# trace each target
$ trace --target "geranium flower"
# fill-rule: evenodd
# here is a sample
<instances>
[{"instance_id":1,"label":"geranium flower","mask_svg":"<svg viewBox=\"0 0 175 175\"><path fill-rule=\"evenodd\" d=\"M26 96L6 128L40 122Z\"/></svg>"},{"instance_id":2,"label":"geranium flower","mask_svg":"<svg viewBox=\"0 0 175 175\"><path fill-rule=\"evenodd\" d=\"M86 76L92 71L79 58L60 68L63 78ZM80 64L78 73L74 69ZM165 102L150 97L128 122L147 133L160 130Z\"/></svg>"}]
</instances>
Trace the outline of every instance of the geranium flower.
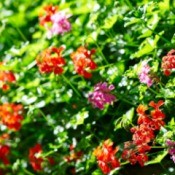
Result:
<instances>
[{"instance_id":1,"label":"geranium flower","mask_svg":"<svg viewBox=\"0 0 175 175\"><path fill-rule=\"evenodd\" d=\"M111 91L115 88L112 84L108 86L109 85L105 82L101 82L97 84L96 84L94 88L94 91L90 93L88 99L90 103L92 103L93 106L98 108L102 110L103 108L104 110L104 105L107 104L113 104L113 103L116 99L116 98L112 93L111 95Z\"/></svg>"},{"instance_id":2,"label":"geranium flower","mask_svg":"<svg viewBox=\"0 0 175 175\"><path fill-rule=\"evenodd\" d=\"M37 56L36 61L39 68L39 71L42 73L49 73L54 72L54 74L62 74L63 72L63 68L61 68L65 65L65 61L61 54L64 49L63 47L55 48L57 47L53 47L49 48L43 51Z\"/></svg>"},{"instance_id":3,"label":"geranium flower","mask_svg":"<svg viewBox=\"0 0 175 175\"><path fill-rule=\"evenodd\" d=\"M47 37L50 38L56 35L63 34L71 30L71 25L68 19L70 16L71 15L67 15L65 11L58 11L58 7L56 6L48 5L50 6L46 6L42 9L44 10L44 14L40 14L39 18L40 24L44 26L46 28L47 32Z\"/></svg>"},{"instance_id":4,"label":"geranium flower","mask_svg":"<svg viewBox=\"0 0 175 175\"><path fill-rule=\"evenodd\" d=\"M14 83L16 80L14 73L11 71L7 71L1 70L0 73L0 87L5 91L9 89L10 89L10 88L9 84L12 83ZM0 67L5 63L0 62Z\"/></svg>"},{"instance_id":5,"label":"geranium flower","mask_svg":"<svg viewBox=\"0 0 175 175\"><path fill-rule=\"evenodd\" d=\"M173 49L169 51L167 55L162 58L162 65L161 66L165 75L168 76L171 74L172 69L175 69L175 50Z\"/></svg>"},{"instance_id":6,"label":"geranium flower","mask_svg":"<svg viewBox=\"0 0 175 175\"><path fill-rule=\"evenodd\" d=\"M6 103L2 105L0 105L0 118L3 124L7 126L10 129L14 129L12 130L18 131L21 127L21 122L23 119L22 112L23 114L23 106L20 104L12 104L14 103L10 104Z\"/></svg>"},{"instance_id":7,"label":"geranium flower","mask_svg":"<svg viewBox=\"0 0 175 175\"><path fill-rule=\"evenodd\" d=\"M86 78L90 78L92 77L92 73L91 75L90 70L92 70L96 69L97 65L96 64L92 59L92 55L96 52L95 51L94 49L90 50L87 50L84 46L80 46L77 50L78 51L72 52L70 56L74 64L75 70L76 72Z\"/></svg>"},{"instance_id":8,"label":"geranium flower","mask_svg":"<svg viewBox=\"0 0 175 175\"><path fill-rule=\"evenodd\" d=\"M150 68L146 61L143 61L141 66L142 66L140 71L138 75L139 77L140 82L146 84L147 84L148 88L149 87L153 84L153 80L151 78L149 74L150 72Z\"/></svg>"},{"instance_id":9,"label":"geranium flower","mask_svg":"<svg viewBox=\"0 0 175 175\"><path fill-rule=\"evenodd\" d=\"M97 159L98 165L104 174L106 174L110 172L112 170L118 167L120 167L120 163L118 159L115 156L115 155L118 150L118 148L113 148L113 142L109 139L108 139L104 141L102 145L97 147L94 151L93 153L96 157Z\"/></svg>"}]
</instances>

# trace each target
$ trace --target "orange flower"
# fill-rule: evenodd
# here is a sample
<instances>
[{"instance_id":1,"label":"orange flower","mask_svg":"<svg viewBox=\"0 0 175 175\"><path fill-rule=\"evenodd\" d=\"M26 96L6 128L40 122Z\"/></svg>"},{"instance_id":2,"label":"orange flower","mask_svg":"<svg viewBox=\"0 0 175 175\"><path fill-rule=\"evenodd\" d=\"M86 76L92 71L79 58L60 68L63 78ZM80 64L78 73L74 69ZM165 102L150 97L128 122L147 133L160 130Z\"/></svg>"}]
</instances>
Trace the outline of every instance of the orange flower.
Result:
<instances>
[{"instance_id":1,"label":"orange flower","mask_svg":"<svg viewBox=\"0 0 175 175\"><path fill-rule=\"evenodd\" d=\"M14 83L16 81L15 74L14 76L13 72L9 71L5 71L1 70L0 73L0 85L1 87L4 91L9 89L10 87L9 88L9 83ZM0 68L3 64L2 61L1 63L0 61Z\"/></svg>"},{"instance_id":2,"label":"orange flower","mask_svg":"<svg viewBox=\"0 0 175 175\"><path fill-rule=\"evenodd\" d=\"M118 160L115 156L115 155L118 150L118 148L113 148L113 142L109 139L108 139L104 141L102 145L97 147L94 151L93 153L96 157L98 162L98 164L103 173L106 174L108 173L115 168L119 167L120 165L119 161Z\"/></svg>"},{"instance_id":3,"label":"orange flower","mask_svg":"<svg viewBox=\"0 0 175 175\"><path fill-rule=\"evenodd\" d=\"M54 74L62 74L63 72L63 68L61 68L65 65L65 61L64 59L61 55L61 54L64 49L63 47L55 48L57 47L52 47L50 48L49 48L45 50L38 55L36 59L37 64L41 73L49 73L54 72Z\"/></svg>"},{"instance_id":4,"label":"orange flower","mask_svg":"<svg viewBox=\"0 0 175 175\"><path fill-rule=\"evenodd\" d=\"M10 129L12 129L16 131L20 129L21 127L21 122L23 119L22 115L21 115L23 111L23 106L19 104L18 105L11 103L13 104L4 103L6 104L1 105L0 108L0 116L2 123L8 127Z\"/></svg>"},{"instance_id":5,"label":"orange flower","mask_svg":"<svg viewBox=\"0 0 175 175\"><path fill-rule=\"evenodd\" d=\"M43 6L44 11L44 15L42 11L39 16L39 20L41 25L45 25L45 23L51 22L51 16L56 13L56 12L58 9L58 7L56 6L48 5L44 7Z\"/></svg>"},{"instance_id":6,"label":"orange flower","mask_svg":"<svg viewBox=\"0 0 175 175\"><path fill-rule=\"evenodd\" d=\"M86 78L91 78L92 76L92 75L89 71L89 70L93 70L96 69L97 65L96 64L92 59L92 57L91 59L92 55L96 52L95 51L94 49L90 50L90 51L85 48L84 46L80 46L77 50L78 51L72 52L70 56L74 64L75 70L77 73L85 77Z\"/></svg>"}]
</instances>

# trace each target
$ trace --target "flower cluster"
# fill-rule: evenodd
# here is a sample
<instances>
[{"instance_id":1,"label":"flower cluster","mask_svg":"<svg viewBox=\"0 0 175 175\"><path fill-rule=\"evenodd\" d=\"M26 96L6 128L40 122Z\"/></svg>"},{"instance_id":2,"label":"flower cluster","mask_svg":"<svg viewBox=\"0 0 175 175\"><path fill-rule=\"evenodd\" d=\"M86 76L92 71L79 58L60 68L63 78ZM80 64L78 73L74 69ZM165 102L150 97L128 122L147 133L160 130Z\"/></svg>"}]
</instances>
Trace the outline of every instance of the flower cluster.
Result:
<instances>
[{"instance_id":1,"label":"flower cluster","mask_svg":"<svg viewBox=\"0 0 175 175\"><path fill-rule=\"evenodd\" d=\"M147 84L148 88L149 87L153 84L153 80L151 78L149 74L150 72L150 67L145 60L144 62L143 60L141 67L141 69L138 75L139 77L140 82L146 84Z\"/></svg>"},{"instance_id":2,"label":"flower cluster","mask_svg":"<svg viewBox=\"0 0 175 175\"><path fill-rule=\"evenodd\" d=\"M63 68L61 68L65 65L65 61L61 54L64 49L63 47L55 48L57 47L52 47L50 48L49 48L43 51L37 56L36 61L38 66L41 73L49 73L54 72L54 74L62 74L63 72Z\"/></svg>"},{"instance_id":3,"label":"flower cluster","mask_svg":"<svg viewBox=\"0 0 175 175\"><path fill-rule=\"evenodd\" d=\"M173 49L169 51L167 55L162 58L162 65L161 66L165 75L168 76L171 74L171 70L174 69L175 69L175 50Z\"/></svg>"},{"instance_id":4,"label":"flower cluster","mask_svg":"<svg viewBox=\"0 0 175 175\"><path fill-rule=\"evenodd\" d=\"M105 140L102 145L97 147L94 151L95 152L93 152L97 159L98 163L98 165L104 174L106 174L110 172L112 170L118 167L120 167L120 163L118 159L115 156L116 152L117 154L118 148L116 147L117 148L113 148L113 143L112 141L108 139L109 140Z\"/></svg>"},{"instance_id":5,"label":"flower cluster","mask_svg":"<svg viewBox=\"0 0 175 175\"><path fill-rule=\"evenodd\" d=\"M98 108L102 110L103 108L104 110L104 105L107 104L113 104L113 103L116 99L116 98L112 93L111 95L111 91L115 88L112 84L108 86L109 85L105 82L101 82L97 84L96 84L94 88L94 91L90 93L88 99L90 103L92 103L93 106Z\"/></svg>"},{"instance_id":6,"label":"flower cluster","mask_svg":"<svg viewBox=\"0 0 175 175\"><path fill-rule=\"evenodd\" d=\"M32 167L35 171L41 171L43 167L42 168L42 164L46 161L50 161L49 162L51 165L55 163L54 162L53 158L47 157L48 158L43 158L41 154L42 154L43 150L42 151L42 146L40 144L36 144L35 146L29 149L29 160Z\"/></svg>"},{"instance_id":7,"label":"flower cluster","mask_svg":"<svg viewBox=\"0 0 175 175\"><path fill-rule=\"evenodd\" d=\"M21 127L21 122L23 119L22 112L23 114L23 106L20 104L12 104L6 103L2 105L0 105L0 116L1 122L5 125L10 129L12 129L16 131L18 131Z\"/></svg>"},{"instance_id":8,"label":"flower cluster","mask_svg":"<svg viewBox=\"0 0 175 175\"><path fill-rule=\"evenodd\" d=\"M175 141L169 140L169 138L166 142L166 143L168 147L168 151L171 156L171 158L175 164Z\"/></svg>"},{"instance_id":9,"label":"flower cluster","mask_svg":"<svg viewBox=\"0 0 175 175\"><path fill-rule=\"evenodd\" d=\"M89 70L93 70L96 69L97 65L96 64L92 59L92 57L91 59L92 55L96 52L95 51L94 49L90 50L86 50L88 49L83 46L80 46L75 52L71 53L71 56L70 54L72 60L74 64L75 70L76 72L86 78L91 78L92 76L92 75L89 71Z\"/></svg>"},{"instance_id":10,"label":"flower cluster","mask_svg":"<svg viewBox=\"0 0 175 175\"><path fill-rule=\"evenodd\" d=\"M152 101L149 104L149 106L153 107L155 109L151 110L150 114L147 114L148 107L143 105L139 105L137 109L138 117L138 122L137 120L138 126L131 127L131 132L133 133L132 140L131 144L126 144L125 146L125 150L124 150L122 155L123 159L128 160L129 160L131 164L134 164L138 162L141 166L144 166L144 163L148 160L147 151L148 151L152 148L148 145L155 137L155 131L160 130L160 127L164 125L165 124L164 122L165 114L161 111L160 106L161 106L165 103L161 100L156 103Z\"/></svg>"},{"instance_id":11,"label":"flower cluster","mask_svg":"<svg viewBox=\"0 0 175 175\"><path fill-rule=\"evenodd\" d=\"M80 159L81 159L81 158L83 154L83 152L81 151L76 151L73 145L71 145L70 148L70 154L69 155L65 157L65 160L68 162L75 162Z\"/></svg>"},{"instance_id":12,"label":"flower cluster","mask_svg":"<svg viewBox=\"0 0 175 175\"><path fill-rule=\"evenodd\" d=\"M7 157L10 152L10 147L7 145L0 145L0 158L5 165L6 165L10 163L8 159L8 157Z\"/></svg>"},{"instance_id":13,"label":"flower cluster","mask_svg":"<svg viewBox=\"0 0 175 175\"><path fill-rule=\"evenodd\" d=\"M5 71L1 70L0 73L0 86L4 91L9 89L10 88L9 83L14 83L16 80L14 73L11 71ZM4 65L2 64L4 63L0 62L0 67Z\"/></svg>"},{"instance_id":14,"label":"flower cluster","mask_svg":"<svg viewBox=\"0 0 175 175\"><path fill-rule=\"evenodd\" d=\"M50 38L54 36L59 34L63 34L71 30L71 25L68 19L70 16L71 15L67 15L65 11L58 11L58 7L50 5L43 7L44 13L45 14L40 14L39 18L40 24L44 26L47 30L47 37Z\"/></svg>"}]
</instances>

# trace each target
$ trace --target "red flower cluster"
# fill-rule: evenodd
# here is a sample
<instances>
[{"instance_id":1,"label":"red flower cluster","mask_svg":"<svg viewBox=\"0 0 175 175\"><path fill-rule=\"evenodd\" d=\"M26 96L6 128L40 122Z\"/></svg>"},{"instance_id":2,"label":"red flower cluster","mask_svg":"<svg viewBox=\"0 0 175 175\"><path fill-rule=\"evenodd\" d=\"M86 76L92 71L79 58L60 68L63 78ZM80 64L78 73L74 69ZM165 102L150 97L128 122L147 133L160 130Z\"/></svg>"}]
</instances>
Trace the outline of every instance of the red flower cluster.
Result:
<instances>
[{"instance_id":1,"label":"red flower cluster","mask_svg":"<svg viewBox=\"0 0 175 175\"><path fill-rule=\"evenodd\" d=\"M90 50L90 51L85 48L84 46L80 46L75 52L71 53L71 55L70 55L73 61L75 69L76 72L81 75L85 77L86 78L91 78L92 76L92 75L89 71L89 70L93 70L96 69L97 65L96 64L92 59L92 57L91 59L92 55L96 52L95 51L94 49Z\"/></svg>"},{"instance_id":2,"label":"red flower cluster","mask_svg":"<svg viewBox=\"0 0 175 175\"><path fill-rule=\"evenodd\" d=\"M174 69L175 69L175 50L173 49L169 51L167 55L162 58L162 65L161 66L163 70L165 75L168 76L171 74L171 70Z\"/></svg>"},{"instance_id":3,"label":"red flower cluster","mask_svg":"<svg viewBox=\"0 0 175 175\"><path fill-rule=\"evenodd\" d=\"M49 48L45 50L38 55L36 59L37 64L41 73L49 73L54 72L54 74L62 74L63 72L63 68L61 68L65 65L65 61L64 59L61 55L61 54L64 49L63 47L55 48L57 47L52 47L50 48Z\"/></svg>"},{"instance_id":4,"label":"red flower cluster","mask_svg":"<svg viewBox=\"0 0 175 175\"><path fill-rule=\"evenodd\" d=\"M9 88L9 83L12 83L16 81L15 74L14 76L13 72L9 71L0 71L0 86L4 91L9 89L10 87ZM0 61L0 68L3 64L2 61L1 63Z\"/></svg>"},{"instance_id":5,"label":"red flower cluster","mask_svg":"<svg viewBox=\"0 0 175 175\"><path fill-rule=\"evenodd\" d=\"M56 13L56 12L58 9L58 7L56 6L48 5L44 7L43 6L44 11L44 15L42 12L39 16L39 20L41 25L45 25L45 23L51 22L51 16Z\"/></svg>"},{"instance_id":6,"label":"red flower cluster","mask_svg":"<svg viewBox=\"0 0 175 175\"><path fill-rule=\"evenodd\" d=\"M43 167L42 166L42 162L43 164L46 160L49 161L49 162L51 165L55 163L54 162L53 158L47 157L49 158L43 158L41 154L43 152L42 147L40 144L36 144L35 146L29 149L29 160L32 167L35 171L41 171Z\"/></svg>"},{"instance_id":7,"label":"red flower cluster","mask_svg":"<svg viewBox=\"0 0 175 175\"><path fill-rule=\"evenodd\" d=\"M12 129L16 131L20 129L21 127L21 122L23 119L22 115L23 111L23 106L19 104L12 104L14 103L10 104L6 103L2 105L0 105L0 116L1 122L5 125L10 129Z\"/></svg>"},{"instance_id":8,"label":"red flower cluster","mask_svg":"<svg viewBox=\"0 0 175 175\"><path fill-rule=\"evenodd\" d=\"M9 161L7 157L10 151L10 147L6 145L0 145L0 158L5 165L9 164Z\"/></svg>"},{"instance_id":9,"label":"red flower cluster","mask_svg":"<svg viewBox=\"0 0 175 175\"><path fill-rule=\"evenodd\" d=\"M83 152L81 151L75 151L75 149L73 145L70 145L70 154L69 155L65 157L65 160L68 162L75 162L80 159L81 159L81 158L83 154Z\"/></svg>"},{"instance_id":10,"label":"red flower cluster","mask_svg":"<svg viewBox=\"0 0 175 175\"><path fill-rule=\"evenodd\" d=\"M134 164L138 162L141 166L144 166L144 164L148 159L147 152L152 148L148 145L155 137L155 131L161 129L159 128L165 124L164 122L165 114L160 110L160 106L161 106L165 103L161 100L156 103L152 101L148 105L154 108L148 115L146 112L148 109L148 107L143 105L139 105L137 109L138 117L139 115L138 119L137 124L138 122L138 126L133 127L132 126L131 131L133 134L132 140L134 140L128 144L125 144L125 148L122 154L122 158L126 160L129 160L131 164Z\"/></svg>"},{"instance_id":11,"label":"red flower cluster","mask_svg":"<svg viewBox=\"0 0 175 175\"><path fill-rule=\"evenodd\" d=\"M116 159L115 155L118 150L118 148L113 148L113 143L110 139L104 141L102 146L98 146L94 151L94 155L95 155L98 161L98 164L103 173L106 174L110 172L112 170L120 166L120 164L118 160L119 159Z\"/></svg>"}]
</instances>

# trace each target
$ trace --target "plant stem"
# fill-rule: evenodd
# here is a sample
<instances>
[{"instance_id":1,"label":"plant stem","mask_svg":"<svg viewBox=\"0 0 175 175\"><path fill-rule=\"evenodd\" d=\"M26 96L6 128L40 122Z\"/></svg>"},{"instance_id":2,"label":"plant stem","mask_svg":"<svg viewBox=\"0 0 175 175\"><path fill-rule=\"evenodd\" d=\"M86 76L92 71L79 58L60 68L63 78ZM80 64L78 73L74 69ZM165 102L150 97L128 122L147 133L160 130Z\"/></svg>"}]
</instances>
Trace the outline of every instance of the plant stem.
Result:
<instances>
[{"instance_id":1,"label":"plant stem","mask_svg":"<svg viewBox=\"0 0 175 175\"><path fill-rule=\"evenodd\" d=\"M159 149L166 148L163 146L153 146L151 148L155 149L154 148L156 149L159 148Z\"/></svg>"},{"instance_id":2,"label":"plant stem","mask_svg":"<svg viewBox=\"0 0 175 175\"><path fill-rule=\"evenodd\" d=\"M54 130L56 128L51 124L49 123L47 118L41 109L37 108L39 109L37 109L47 122Z\"/></svg>"},{"instance_id":3,"label":"plant stem","mask_svg":"<svg viewBox=\"0 0 175 175\"><path fill-rule=\"evenodd\" d=\"M70 86L79 97L81 97L81 95L73 85L70 81L71 80L69 80L63 75L62 74L63 79L67 82L66 83L70 85Z\"/></svg>"}]
</instances>

